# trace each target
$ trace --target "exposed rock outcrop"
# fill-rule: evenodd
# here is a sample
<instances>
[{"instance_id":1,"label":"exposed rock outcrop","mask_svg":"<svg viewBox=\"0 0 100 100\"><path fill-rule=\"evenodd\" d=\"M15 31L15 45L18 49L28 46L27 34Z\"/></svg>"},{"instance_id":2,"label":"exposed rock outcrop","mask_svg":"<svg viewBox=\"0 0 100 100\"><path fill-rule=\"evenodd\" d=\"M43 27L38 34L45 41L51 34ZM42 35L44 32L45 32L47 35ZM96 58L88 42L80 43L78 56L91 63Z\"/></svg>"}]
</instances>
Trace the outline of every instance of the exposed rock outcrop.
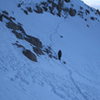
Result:
<instances>
[{"instance_id":1,"label":"exposed rock outcrop","mask_svg":"<svg viewBox=\"0 0 100 100\"><path fill-rule=\"evenodd\" d=\"M75 16L76 14L76 10L72 8L70 8L69 12L70 16Z\"/></svg>"},{"instance_id":2,"label":"exposed rock outcrop","mask_svg":"<svg viewBox=\"0 0 100 100\"><path fill-rule=\"evenodd\" d=\"M29 50L28 49L24 49L26 50L23 50L23 53L26 57L35 62L37 62L37 58L35 54Z\"/></svg>"},{"instance_id":3,"label":"exposed rock outcrop","mask_svg":"<svg viewBox=\"0 0 100 100\"><path fill-rule=\"evenodd\" d=\"M45 55L46 54L51 58L55 58L56 60L56 56L53 55L53 52L51 48L49 47L44 48L42 42L41 43L40 39L37 38L29 35L26 33L22 25L22 24L16 22L15 20L13 22L13 18L14 20L15 18L11 16L9 16L9 13L4 12L3 13L0 13L0 21L3 21L4 17L7 21L8 22L5 22L6 27L9 28L16 37L18 39L23 40L29 43L30 46L32 47L33 51L29 50L31 49L26 49L25 46L24 46L17 41L18 42L12 44L16 46L19 48L23 48L21 49L23 54L23 55L27 57L29 59L35 62L39 61L37 60L37 56L41 55ZM5 13L6 14L2 14L4 13Z\"/></svg>"}]
</instances>

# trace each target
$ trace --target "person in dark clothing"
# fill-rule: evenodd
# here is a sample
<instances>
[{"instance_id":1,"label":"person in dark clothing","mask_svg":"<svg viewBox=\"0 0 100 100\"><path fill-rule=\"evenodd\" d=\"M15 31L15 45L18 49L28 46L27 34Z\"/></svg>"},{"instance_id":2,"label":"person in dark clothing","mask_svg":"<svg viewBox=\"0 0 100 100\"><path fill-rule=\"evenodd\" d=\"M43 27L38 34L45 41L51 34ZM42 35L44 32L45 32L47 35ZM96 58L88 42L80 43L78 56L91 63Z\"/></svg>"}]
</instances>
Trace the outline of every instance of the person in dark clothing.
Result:
<instances>
[{"instance_id":1,"label":"person in dark clothing","mask_svg":"<svg viewBox=\"0 0 100 100\"><path fill-rule=\"evenodd\" d=\"M62 52L60 49L58 52L58 59L61 60Z\"/></svg>"},{"instance_id":2,"label":"person in dark clothing","mask_svg":"<svg viewBox=\"0 0 100 100\"><path fill-rule=\"evenodd\" d=\"M3 15L1 14L0 14L0 19L1 23L3 19Z\"/></svg>"}]
</instances>

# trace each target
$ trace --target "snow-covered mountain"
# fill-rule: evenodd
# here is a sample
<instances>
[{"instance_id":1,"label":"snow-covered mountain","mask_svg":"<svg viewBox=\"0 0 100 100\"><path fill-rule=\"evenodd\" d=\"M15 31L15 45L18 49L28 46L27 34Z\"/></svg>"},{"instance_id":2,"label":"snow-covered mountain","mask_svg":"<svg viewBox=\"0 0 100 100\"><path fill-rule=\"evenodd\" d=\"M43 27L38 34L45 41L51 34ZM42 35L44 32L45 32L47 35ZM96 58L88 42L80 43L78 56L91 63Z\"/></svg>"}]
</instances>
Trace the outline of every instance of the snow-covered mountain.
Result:
<instances>
[{"instance_id":1,"label":"snow-covered mountain","mask_svg":"<svg viewBox=\"0 0 100 100\"><path fill-rule=\"evenodd\" d=\"M83 2L79 0L0 0L0 100L100 100L100 11L90 7ZM58 58L58 51L60 50L62 51L62 56L60 61Z\"/></svg>"}]
</instances>

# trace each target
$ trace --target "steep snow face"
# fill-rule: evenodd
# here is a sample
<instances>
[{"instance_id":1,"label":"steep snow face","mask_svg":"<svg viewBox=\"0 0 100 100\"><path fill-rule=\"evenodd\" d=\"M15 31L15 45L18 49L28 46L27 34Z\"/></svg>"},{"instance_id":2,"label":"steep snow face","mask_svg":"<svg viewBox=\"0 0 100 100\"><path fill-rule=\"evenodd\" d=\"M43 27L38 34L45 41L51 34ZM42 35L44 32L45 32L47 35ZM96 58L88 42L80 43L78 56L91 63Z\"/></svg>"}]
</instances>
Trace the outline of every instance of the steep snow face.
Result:
<instances>
[{"instance_id":1,"label":"steep snow face","mask_svg":"<svg viewBox=\"0 0 100 100\"><path fill-rule=\"evenodd\" d=\"M37 2L37 5L44 1L47 2L47 0L29 0L24 3L22 1L14 0L9 0L9 3L5 0L1 0L0 3L0 100L99 100L100 98L100 70L99 66L100 66L100 23L100 18L99 11L89 7L83 3L79 0L71 0L66 4L64 0L64 7L69 9L65 15L67 17L63 16L63 11L61 6L61 16L58 15L59 8L54 11L54 14L51 13L49 9L46 11L40 6L43 11L42 13L38 13L34 10L37 10L35 5ZM75 16L71 16L69 12L71 7L76 10ZM58 56L57 54L60 49L62 53L61 61L58 60ZM31 12L27 10L27 7L31 7ZM21 3L23 4L19 8L18 6ZM34 57L35 54L36 60L33 59ZM59 3L55 0L57 5ZM50 4L47 8L52 6ZM28 57L24 56L28 54ZM30 51L27 53L25 52Z\"/></svg>"}]
</instances>

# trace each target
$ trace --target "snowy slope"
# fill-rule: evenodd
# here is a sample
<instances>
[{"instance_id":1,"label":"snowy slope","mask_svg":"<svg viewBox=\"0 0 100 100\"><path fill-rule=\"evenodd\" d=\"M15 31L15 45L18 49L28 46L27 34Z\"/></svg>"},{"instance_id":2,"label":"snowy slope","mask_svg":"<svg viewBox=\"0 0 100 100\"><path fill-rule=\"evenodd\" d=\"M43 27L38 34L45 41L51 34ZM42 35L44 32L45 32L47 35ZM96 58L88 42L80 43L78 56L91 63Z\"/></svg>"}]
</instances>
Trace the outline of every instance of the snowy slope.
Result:
<instances>
[{"instance_id":1,"label":"snowy slope","mask_svg":"<svg viewBox=\"0 0 100 100\"><path fill-rule=\"evenodd\" d=\"M59 9L57 11L56 7L51 13L50 10L44 11L41 13L35 13L36 8L35 5L39 4L44 1L47 2L47 0L8 0L0 0L0 58L0 100L99 100L100 98L100 40L100 14L94 9L89 7L79 0L72 0L68 3L64 2L63 8L60 9L66 8L66 7L70 10L71 7L77 11L73 17L68 12L64 13L62 9L59 17L58 13ZM28 49L36 57L37 61L33 61L27 58L24 54ZM62 57L60 62L57 58L57 54L60 49L62 52ZM32 13L27 11L26 7L31 7ZM33 48L37 48L38 53L33 50ZM54 0L55 4L57 4L58 0ZM82 9L82 16L79 14ZM21 4L21 7L18 7L18 4ZM9 12L8 14L4 12L3 11ZM32 43L31 39L35 40ZM51 3L49 6L51 7Z\"/></svg>"}]
</instances>

